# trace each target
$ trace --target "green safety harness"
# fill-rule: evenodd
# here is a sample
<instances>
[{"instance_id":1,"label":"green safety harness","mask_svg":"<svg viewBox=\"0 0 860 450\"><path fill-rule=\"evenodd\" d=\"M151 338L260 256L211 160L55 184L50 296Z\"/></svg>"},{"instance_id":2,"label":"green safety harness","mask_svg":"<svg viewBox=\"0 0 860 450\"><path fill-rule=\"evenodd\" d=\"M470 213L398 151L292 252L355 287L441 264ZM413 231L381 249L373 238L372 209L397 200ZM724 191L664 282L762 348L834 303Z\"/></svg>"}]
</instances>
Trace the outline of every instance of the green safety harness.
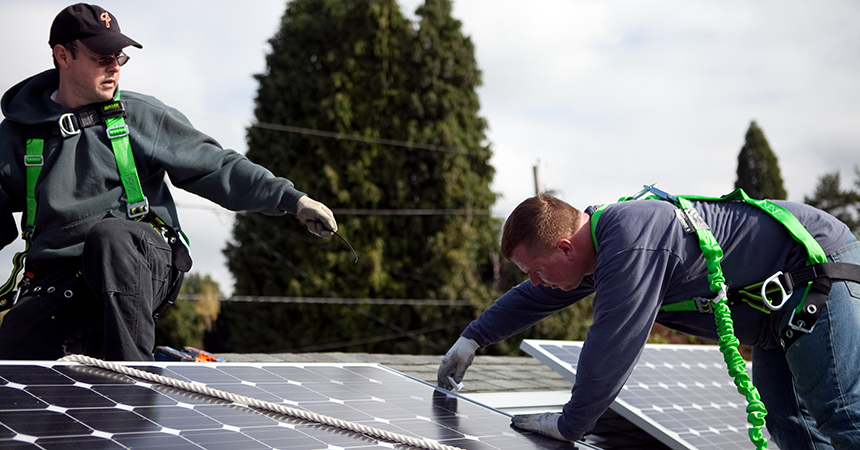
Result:
<instances>
[{"instance_id":1,"label":"green safety harness","mask_svg":"<svg viewBox=\"0 0 860 450\"><path fill-rule=\"evenodd\" d=\"M696 298L665 305L659 309L663 312L692 311L715 314L719 346L738 391L748 399L747 418L752 427L748 430L750 439L758 449L767 449L767 440L761 435L767 412L758 392L751 380L738 349L739 342L735 336L729 305L744 302L765 313L781 309L786 303L796 287L804 289L803 297L792 313L787 325L780 333L780 343L785 350L801 336L811 333L826 301L832 278L860 282L860 266L852 264L828 262L820 245L789 211L767 200L752 199L740 189L720 198L695 196L673 196L647 184L643 190L631 197L622 197L618 202L638 199L650 192L648 199L667 200L679 208L675 212L686 233L696 234L707 265L710 290L717 295L712 299ZM723 252L710 229L692 205L691 201L741 201L758 207L783 225L794 239L805 247L808 255L807 266L787 273L779 271L763 282L737 290L729 291L720 264ZM611 203L598 208L591 216L590 223L595 250L598 246L595 230L600 216Z\"/></svg>"},{"instance_id":2,"label":"green safety harness","mask_svg":"<svg viewBox=\"0 0 860 450\"><path fill-rule=\"evenodd\" d=\"M187 251L188 240L184 233L168 225L150 211L148 200L143 192L133 156L129 135L129 129L124 120L126 113L118 91L114 101L78 112L62 114L56 124L37 128L34 132L42 137L26 139L24 162L26 174L26 210L22 218L22 238L25 242L25 249L13 256L13 271L6 283L0 286L0 311L10 308L15 304L22 291L26 289L34 274L26 272L20 282L18 282L33 235L37 206L35 192L36 186L44 161L44 138L59 135L65 138L82 133L81 129L104 123L106 127L106 133L111 145L127 201L127 217L132 220L147 222L155 228L170 245L174 251L174 264L181 273L190 269L191 261ZM175 299L175 295L169 295L167 300L159 306L153 315L157 319L168 309ZM182 278L180 274L174 274L174 286L178 295L178 285Z\"/></svg>"}]
</instances>

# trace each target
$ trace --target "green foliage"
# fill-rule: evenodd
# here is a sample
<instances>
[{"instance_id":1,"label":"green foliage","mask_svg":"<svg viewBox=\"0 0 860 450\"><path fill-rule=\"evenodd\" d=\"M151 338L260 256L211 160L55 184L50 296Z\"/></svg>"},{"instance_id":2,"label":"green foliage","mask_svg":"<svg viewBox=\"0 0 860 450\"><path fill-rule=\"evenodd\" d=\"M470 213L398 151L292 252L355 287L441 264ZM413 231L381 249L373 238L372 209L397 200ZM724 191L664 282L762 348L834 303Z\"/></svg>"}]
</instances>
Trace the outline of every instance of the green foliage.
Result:
<instances>
[{"instance_id":1,"label":"green foliage","mask_svg":"<svg viewBox=\"0 0 860 450\"><path fill-rule=\"evenodd\" d=\"M180 290L179 298L164 317L156 323L156 344L160 346L168 346L178 349L188 346L203 349L204 336L212 327L219 314L221 293L219 286L208 274L203 277L195 273L190 273L186 275ZM193 297L193 299L186 299L182 297Z\"/></svg>"},{"instance_id":2,"label":"green foliage","mask_svg":"<svg viewBox=\"0 0 860 450\"><path fill-rule=\"evenodd\" d=\"M470 39L462 35L460 22L452 18L450 0L429 0L417 10L417 25L403 17L395 0L295 0L288 4L279 32L272 38L266 73L256 76L260 84L255 113L258 122L295 126L373 138L435 144L445 151L412 149L356 140L336 139L253 127L248 130L248 158L293 181L299 189L334 209L443 209L468 211L459 215L373 215L337 214L340 233L352 243L360 257L358 264L339 239L316 239L295 219L240 213L233 231L234 243L227 246L228 267L236 278L236 295L465 300L473 307L383 306L235 303L226 304L210 339L212 351L298 351L312 349L355 351L429 353L444 352L463 328L499 294L493 286L498 261L497 234L500 224L486 213L496 199L489 187L494 175L475 88L481 83Z\"/></svg>"},{"instance_id":3,"label":"green foliage","mask_svg":"<svg viewBox=\"0 0 860 450\"><path fill-rule=\"evenodd\" d=\"M786 199L787 197L777 159L762 131L755 121L752 121L745 137L745 143L738 156L737 177L734 188L742 188L750 197L760 199Z\"/></svg>"},{"instance_id":4,"label":"green foliage","mask_svg":"<svg viewBox=\"0 0 860 450\"><path fill-rule=\"evenodd\" d=\"M519 350L520 343L525 339L576 340L585 340L589 328L593 321L592 295L576 303L557 313L542 320L532 327L510 338L503 340L496 344L481 350L481 354L490 355L523 355Z\"/></svg>"},{"instance_id":5,"label":"green foliage","mask_svg":"<svg viewBox=\"0 0 860 450\"><path fill-rule=\"evenodd\" d=\"M856 165L855 170L855 182L852 190L842 190L839 170L820 177L813 197L804 196L804 202L810 205L828 212L836 217L847 225L855 235L860 236L860 165Z\"/></svg>"}]
</instances>

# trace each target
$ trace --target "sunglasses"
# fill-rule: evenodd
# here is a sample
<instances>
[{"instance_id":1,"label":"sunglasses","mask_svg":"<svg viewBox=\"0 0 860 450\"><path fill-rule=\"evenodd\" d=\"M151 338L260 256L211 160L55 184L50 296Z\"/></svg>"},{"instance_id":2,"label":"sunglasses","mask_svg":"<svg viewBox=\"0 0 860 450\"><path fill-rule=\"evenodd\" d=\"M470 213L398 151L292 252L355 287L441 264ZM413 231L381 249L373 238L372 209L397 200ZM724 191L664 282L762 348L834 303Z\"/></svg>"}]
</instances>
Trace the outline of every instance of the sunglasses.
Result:
<instances>
[{"instance_id":1,"label":"sunglasses","mask_svg":"<svg viewBox=\"0 0 860 450\"><path fill-rule=\"evenodd\" d=\"M123 66L125 64L129 61L130 57L121 51L113 55L101 56L94 53L86 49L76 46L71 46L69 47L82 51L92 58L97 62L99 66L106 67L112 64L115 60L119 66Z\"/></svg>"}]
</instances>

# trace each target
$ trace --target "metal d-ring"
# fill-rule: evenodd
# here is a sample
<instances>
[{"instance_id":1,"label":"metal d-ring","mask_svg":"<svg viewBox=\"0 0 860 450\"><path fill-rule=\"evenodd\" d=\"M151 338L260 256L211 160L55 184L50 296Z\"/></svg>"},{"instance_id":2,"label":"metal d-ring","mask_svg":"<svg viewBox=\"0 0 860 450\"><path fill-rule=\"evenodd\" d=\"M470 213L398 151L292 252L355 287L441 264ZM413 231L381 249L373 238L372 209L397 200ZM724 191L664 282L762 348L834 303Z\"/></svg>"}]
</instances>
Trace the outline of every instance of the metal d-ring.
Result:
<instances>
[{"instance_id":1,"label":"metal d-ring","mask_svg":"<svg viewBox=\"0 0 860 450\"><path fill-rule=\"evenodd\" d=\"M784 274L780 271L778 271L763 282L761 288L761 295L763 303L769 309L773 311L778 311L786 304L792 293L792 291L786 291L779 279L779 277ZM770 283L775 283L779 289L779 294L781 294L781 300L778 304L774 304L767 295L767 288Z\"/></svg>"}]
</instances>

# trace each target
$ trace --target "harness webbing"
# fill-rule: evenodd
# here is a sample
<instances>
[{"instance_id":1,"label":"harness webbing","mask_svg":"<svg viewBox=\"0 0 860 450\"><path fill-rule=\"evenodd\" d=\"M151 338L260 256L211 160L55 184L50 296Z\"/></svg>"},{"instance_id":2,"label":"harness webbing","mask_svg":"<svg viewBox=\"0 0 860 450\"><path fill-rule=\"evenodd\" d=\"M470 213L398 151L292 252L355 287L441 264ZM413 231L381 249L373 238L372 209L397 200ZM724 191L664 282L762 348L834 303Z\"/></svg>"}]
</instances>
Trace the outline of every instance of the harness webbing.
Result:
<instances>
[{"instance_id":1,"label":"harness webbing","mask_svg":"<svg viewBox=\"0 0 860 450\"><path fill-rule=\"evenodd\" d=\"M826 256L820 245L797 219L794 215L784 208L766 199L752 199L741 189L737 189L731 193L721 197L687 196L683 197L689 200L700 201L724 201L739 200L755 206L761 209L784 226L790 234L794 240L804 245L808 255L807 265L826 262Z\"/></svg>"},{"instance_id":2,"label":"harness webbing","mask_svg":"<svg viewBox=\"0 0 860 450\"><path fill-rule=\"evenodd\" d=\"M655 194L647 198L667 200L680 208L687 227L694 231L706 261L708 272L709 289L717 295L710 302L714 310L719 347L727 366L729 374L733 379L739 393L745 396L747 403L747 419L751 426L748 431L749 439L759 450L767 448L767 442L762 433L767 412L758 392L746 370L746 365L738 350L739 342L735 335L730 310L727 303L727 288L720 264L723 257L723 252L710 229L697 213L688 198L672 196L652 186L646 186L637 196L621 198L620 202L637 198L649 191ZM598 247L595 232L599 217L608 205L603 205L592 215L590 224L596 251Z\"/></svg>"},{"instance_id":3,"label":"harness webbing","mask_svg":"<svg viewBox=\"0 0 860 450\"><path fill-rule=\"evenodd\" d=\"M143 192L133 156L130 143L128 127L125 123L123 116L105 118L106 132L111 144L128 203L128 218L134 218L141 217L147 214L149 210L148 202ZM120 95L118 90L116 99L118 102ZM104 107L109 108L112 103Z\"/></svg>"},{"instance_id":4,"label":"harness webbing","mask_svg":"<svg viewBox=\"0 0 860 450\"><path fill-rule=\"evenodd\" d=\"M26 176L26 209L23 219L22 237L25 242L25 249L13 255L12 262L13 266L11 274L7 281L0 288L0 312L12 306L16 300L10 296L16 286L18 277L24 267L24 263L30 244L30 238L34 226L37 207L35 196L35 188L43 163L43 153L44 143L43 139L33 139L26 140L24 161Z\"/></svg>"},{"instance_id":5,"label":"harness webbing","mask_svg":"<svg viewBox=\"0 0 860 450\"><path fill-rule=\"evenodd\" d=\"M26 227L30 228L34 227L37 206L35 196L35 189L37 181L43 165L43 155L44 143L43 139L28 139L26 143L24 162L26 174L26 219L25 223Z\"/></svg>"},{"instance_id":6,"label":"harness webbing","mask_svg":"<svg viewBox=\"0 0 860 450\"><path fill-rule=\"evenodd\" d=\"M104 118L107 136L110 142L128 204L127 215L130 219L140 220L146 218L149 212L149 205L141 186L130 143L129 129L124 120L124 109L120 101L120 93L118 90L115 100L98 108L98 115ZM44 138L31 138L26 141L24 160L26 180L26 209L22 218L22 237L25 242L25 249L13 256L13 270L8 280L0 288L0 311L7 309L14 305L15 298L8 298L16 285L18 277L24 267L24 261L29 248L34 227L37 210L37 203L35 195L36 186L44 161ZM67 114L61 117L61 126L66 119L64 138L80 133L80 128L75 128L79 122L84 127L98 124L91 118L96 115L90 111L86 123L69 119ZM181 233L183 241L187 246L187 237ZM165 224L158 219L154 218L161 227Z\"/></svg>"}]
</instances>

